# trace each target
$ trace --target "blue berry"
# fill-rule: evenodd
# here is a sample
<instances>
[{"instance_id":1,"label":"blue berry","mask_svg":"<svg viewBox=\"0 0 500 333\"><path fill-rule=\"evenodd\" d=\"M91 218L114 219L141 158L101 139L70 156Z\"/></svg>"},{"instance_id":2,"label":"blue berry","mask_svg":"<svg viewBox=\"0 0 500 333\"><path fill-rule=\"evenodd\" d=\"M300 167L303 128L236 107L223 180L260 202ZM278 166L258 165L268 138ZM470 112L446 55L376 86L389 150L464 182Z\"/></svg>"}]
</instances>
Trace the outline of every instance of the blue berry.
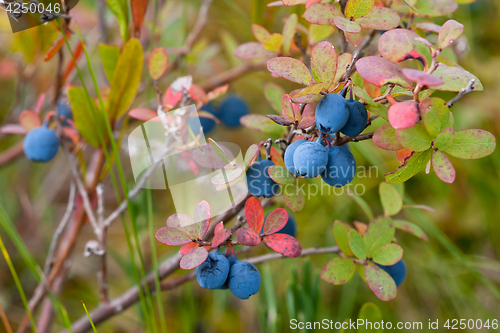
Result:
<instances>
[{"instance_id":1,"label":"blue berry","mask_svg":"<svg viewBox=\"0 0 500 333\"><path fill-rule=\"evenodd\" d=\"M216 122L212 119L203 117L199 117L201 126L203 129L204 134L206 134L213 130L216 125ZM200 110L205 111L210 113L215 116L217 116L217 110L215 106L210 103L205 105Z\"/></svg>"},{"instance_id":2,"label":"blue berry","mask_svg":"<svg viewBox=\"0 0 500 333\"><path fill-rule=\"evenodd\" d=\"M297 175L297 172L294 166L293 157L294 154L297 148L302 144L308 141L306 140L297 140L292 143L286 148L284 158L285 165L287 169L291 174L296 175Z\"/></svg>"},{"instance_id":3,"label":"blue berry","mask_svg":"<svg viewBox=\"0 0 500 333\"><path fill-rule=\"evenodd\" d=\"M377 264L380 268L387 272L393 279L397 286L399 287L404 280L406 276L406 267L405 263L402 258L400 261L393 265L387 266Z\"/></svg>"},{"instance_id":4,"label":"blue berry","mask_svg":"<svg viewBox=\"0 0 500 333\"><path fill-rule=\"evenodd\" d=\"M293 215L290 211L287 210L288 215L289 217L286 224L278 233L290 235L290 236L295 237L296 235L296 221ZM269 214L268 213L265 217L266 220ZM262 229L261 232L262 233L264 229L264 224Z\"/></svg>"},{"instance_id":5,"label":"blue berry","mask_svg":"<svg viewBox=\"0 0 500 333\"><path fill-rule=\"evenodd\" d=\"M302 176L306 178L314 178L318 176L325 170L328 160L328 155L327 150L320 143L316 142L305 142L300 145L295 151L293 155L293 161L295 169L298 175Z\"/></svg>"},{"instance_id":6,"label":"blue berry","mask_svg":"<svg viewBox=\"0 0 500 333\"><path fill-rule=\"evenodd\" d=\"M356 171L356 163L354 157L351 152L347 149L340 146L333 146L328 149L328 163L326 168L321 175L323 181L332 186L341 187L345 185L350 183L353 179Z\"/></svg>"},{"instance_id":7,"label":"blue berry","mask_svg":"<svg viewBox=\"0 0 500 333\"><path fill-rule=\"evenodd\" d=\"M318 102L315 113L316 123L318 129L322 132L328 134L332 134L338 131L345 126L349 118L349 109L346 100L342 96L332 93L325 96Z\"/></svg>"},{"instance_id":8,"label":"blue berry","mask_svg":"<svg viewBox=\"0 0 500 333\"><path fill-rule=\"evenodd\" d=\"M248 299L250 296L255 294L259 291L261 282L261 277L259 272L257 268L252 264L248 262L245 261L241 262L237 262L231 267L228 278L229 282L229 288L233 295L241 299Z\"/></svg>"},{"instance_id":9,"label":"blue berry","mask_svg":"<svg viewBox=\"0 0 500 333\"><path fill-rule=\"evenodd\" d=\"M199 285L204 288L211 289L217 289L222 287L227 279L229 272L229 262L224 254L210 252L205 262L196 268L196 275Z\"/></svg>"},{"instance_id":10,"label":"blue berry","mask_svg":"<svg viewBox=\"0 0 500 333\"><path fill-rule=\"evenodd\" d=\"M224 124L229 127L235 128L240 126L240 118L248 114L248 107L246 103L240 98L236 96L231 96L225 100L220 107L221 119Z\"/></svg>"},{"instance_id":11,"label":"blue berry","mask_svg":"<svg viewBox=\"0 0 500 333\"><path fill-rule=\"evenodd\" d=\"M57 113L59 117L63 118L63 124L67 124L67 119L73 119L73 115L70 103L67 99L61 98L56 103Z\"/></svg>"},{"instance_id":12,"label":"blue berry","mask_svg":"<svg viewBox=\"0 0 500 333\"><path fill-rule=\"evenodd\" d=\"M354 100L348 100L347 102L349 110L349 118L346 124L340 131L342 133L348 136L352 137L360 134L366 127L368 119L368 114L364 105L358 101Z\"/></svg>"},{"instance_id":13,"label":"blue berry","mask_svg":"<svg viewBox=\"0 0 500 333\"><path fill-rule=\"evenodd\" d=\"M27 158L35 162L47 162L53 159L57 153L59 148L59 140L55 132L44 125L45 126L38 127L30 131L26 136L24 140L23 145L24 151Z\"/></svg>"},{"instance_id":14,"label":"blue berry","mask_svg":"<svg viewBox=\"0 0 500 333\"><path fill-rule=\"evenodd\" d=\"M269 175L268 172L269 167L274 165L273 161L267 160L259 160L251 164L246 173L246 180L248 189L251 194L257 197L262 196L269 198L273 196L278 192L279 188L279 184L275 183Z\"/></svg>"}]
</instances>

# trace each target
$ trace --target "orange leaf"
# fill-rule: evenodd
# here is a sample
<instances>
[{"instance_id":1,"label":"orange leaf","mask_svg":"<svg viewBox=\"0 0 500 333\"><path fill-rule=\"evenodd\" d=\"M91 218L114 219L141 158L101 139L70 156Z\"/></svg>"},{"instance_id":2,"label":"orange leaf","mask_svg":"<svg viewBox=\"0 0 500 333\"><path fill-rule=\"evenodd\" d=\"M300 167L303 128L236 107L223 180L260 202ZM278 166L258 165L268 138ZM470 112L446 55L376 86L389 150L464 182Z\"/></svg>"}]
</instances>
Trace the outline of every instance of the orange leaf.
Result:
<instances>
[{"instance_id":1,"label":"orange leaf","mask_svg":"<svg viewBox=\"0 0 500 333\"><path fill-rule=\"evenodd\" d=\"M65 42L65 41L64 37L61 37L49 50L45 56L44 59L44 61L48 61L54 57L61 48ZM66 33L66 39L68 39L71 37L72 33L73 32L69 31L67 32Z\"/></svg>"}]
</instances>

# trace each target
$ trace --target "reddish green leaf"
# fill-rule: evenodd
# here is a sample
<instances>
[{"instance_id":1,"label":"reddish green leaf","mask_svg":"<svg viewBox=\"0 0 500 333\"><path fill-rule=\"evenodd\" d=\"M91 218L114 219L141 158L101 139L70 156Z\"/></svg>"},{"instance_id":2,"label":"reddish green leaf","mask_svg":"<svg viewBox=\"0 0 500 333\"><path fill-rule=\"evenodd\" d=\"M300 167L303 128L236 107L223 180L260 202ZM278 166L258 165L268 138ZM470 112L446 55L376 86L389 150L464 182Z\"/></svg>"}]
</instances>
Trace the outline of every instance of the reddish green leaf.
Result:
<instances>
[{"instance_id":1,"label":"reddish green leaf","mask_svg":"<svg viewBox=\"0 0 500 333\"><path fill-rule=\"evenodd\" d=\"M29 131L35 128L42 126L42 122L38 113L32 110L24 110L19 116L19 123L22 127L28 131Z\"/></svg>"},{"instance_id":2,"label":"reddish green leaf","mask_svg":"<svg viewBox=\"0 0 500 333\"><path fill-rule=\"evenodd\" d=\"M287 211L282 208L278 208L274 210L267 216L264 226L264 234L268 235L273 234L281 230L285 226L287 222L289 217Z\"/></svg>"},{"instance_id":3,"label":"reddish green leaf","mask_svg":"<svg viewBox=\"0 0 500 333\"><path fill-rule=\"evenodd\" d=\"M285 204L291 211L295 213L299 212L304 208L305 204L305 200L303 195L301 191L294 186L289 185L285 185L283 189L283 195ZM292 187L292 189L289 188Z\"/></svg>"},{"instance_id":4,"label":"reddish green leaf","mask_svg":"<svg viewBox=\"0 0 500 333\"><path fill-rule=\"evenodd\" d=\"M448 123L450 115L449 108L446 106L445 101L439 98L432 97L426 99L421 102L419 107L422 120L423 124L430 135L434 137L438 135L445 127L444 126Z\"/></svg>"},{"instance_id":5,"label":"reddish green leaf","mask_svg":"<svg viewBox=\"0 0 500 333\"><path fill-rule=\"evenodd\" d=\"M255 197L250 197L245 204L245 216L249 227L258 232L261 232L264 222L264 213L263 208L259 200Z\"/></svg>"},{"instance_id":6,"label":"reddish green leaf","mask_svg":"<svg viewBox=\"0 0 500 333\"><path fill-rule=\"evenodd\" d=\"M428 241L428 237L426 235L420 227L410 222L402 220L394 220L394 224L396 228L403 231L413 235L421 239L426 242Z\"/></svg>"},{"instance_id":7,"label":"reddish green leaf","mask_svg":"<svg viewBox=\"0 0 500 333\"><path fill-rule=\"evenodd\" d=\"M197 267L201 265L206 260L208 256L208 252L206 248L202 247L196 247L191 250L185 255L183 257L180 262L180 268L188 270L188 269L192 269Z\"/></svg>"},{"instance_id":8,"label":"reddish green leaf","mask_svg":"<svg viewBox=\"0 0 500 333\"><path fill-rule=\"evenodd\" d=\"M244 126L248 128L252 129L256 131L270 134L281 135L286 133L287 128L276 124L266 116L255 114L249 114L251 115L246 115L240 118L240 123Z\"/></svg>"},{"instance_id":9,"label":"reddish green leaf","mask_svg":"<svg viewBox=\"0 0 500 333\"><path fill-rule=\"evenodd\" d=\"M356 270L356 266L350 258L344 257L336 257L326 263L321 272L321 278L328 283L335 285L341 285L346 283L351 280Z\"/></svg>"},{"instance_id":10,"label":"reddish green leaf","mask_svg":"<svg viewBox=\"0 0 500 333\"><path fill-rule=\"evenodd\" d=\"M323 82L325 90L326 88L328 91L333 84L337 68L337 53L334 46L329 42L325 41L317 44L313 49L311 53L311 68L314 80L317 82Z\"/></svg>"},{"instance_id":11,"label":"reddish green leaf","mask_svg":"<svg viewBox=\"0 0 500 333\"><path fill-rule=\"evenodd\" d=\"M297 14L293 13L287 19L284 25L282 34L283 36L283 50L285 54L289 54L290 52L290 48L293 42L297 28L298 20Z\"/></svg>"},{"instance_id":12,"label":"reddish green leaf","mask_svg":"<svg viewBox=\"0 0 500 333\"><path fill-rule=\"evenodd\" d=\"M264 237L264 241L270 248L286 257L296 257L300 256L302 252L302 248L299 242L293 237L286 234L282 234L278 233Z\"/></svg>"},{"instance_id":13,"label":"reddish green leaf","mask_svg":"<svg viewBox=\"0 0 500 333\"><path fill-rule=\"evenodd\" d=\"M390 124L385 124L378 129L374 134L373 139L373 143L380 148L387 150L398 150L402 148L401 144L397 141L395 136L396 130L392 128Z\"/></svg>"},{"instance_id":14,"label":"reddish green leaf","mask_svg":"<svg viewBox=\"0 0 500 333\"><path fill-rule=\"evenodd\" d=\"M450 45L462 34L465 26L454 20L449 20L443 24L439 33L438 40L438 46L442 49Z\"/></svg>"},{"instance_id":15,"label":"reddish green leaf","mask_svg":"<svg viewBox=\"0 0 500 333\"><path fill-rule=\"evenodd\" d=\"M453 128L454 127L449 127L445 129L439 134L438 134L434 142L434 147L440 150L445 150L449 148L453 142L455 137L455 132Z\"/></svg>"},{"instance_id":16,"label":"reddish green leaf","mask_svg":"<svg viewBox=\"0 0 500 333\"><path fill-rule=\"evenodd\" d=\"M247 168L257 156L259 149L257 144L252 144L247 150L245 154L245 161L244 159L245 167Z\"/></svg>"},{"instance_id":17,"label":"reddish green leaf","mask_svg":"<svg viewBox=\"0 0 500 333\"><path fill-rule=\"evenodd\" d=\"M226 93L230 85L226 84L215 88L207 93L207 100L210 101L222 96ZM197 112L200 113L200 111Z\"/></svg>"},{"instance_id":18,"label":"reddish green leaf","mask_svg":"<svg viewBox=\"0 0 500 333\"><path fill-rule=\"evenodd\" d=\"M455 179L456 173L453 165L446 155L440 151L434 151L432 158L432 165L435 172L439 179L440 179L444 182L449 183L453 183Z\"/></svg>"},{"instance_id":19,"label":"reddish green leaf","mask_svg":"<svg viewBox=\"0 0 500 333\"><path fill-rule=\"evenodd\" d=\"M416 0L414 4L416 11L416 15L420 16L429 17L435 17L448 15L452 13L459 8L455 0L442 0L438 1L432 0Z\"/></svg>"},{"instance_id":20,"label":"reddish green leaf","mask_svg":"<svg viewBox=\"0 0 500 333\"><path fill-rule=\"evenodd\" d=\"M354 255L349 246L348 238L348 234L352 227L346 223L343 222L339 220L335 220L332 226L333 235L337 245L343 253L349 256L350 256Z\"/></svg>"},{"instance_id":21,"label":"reddish green leaf","mask_svg":"<svg viewBox=\"0 0 500 333\"><path fill-rule=\"evenodd\" d=\"M243 227L236 230L236 235L239 243L243 245L250 246L254 246L258 245L261 241L261 238L257 231L247 227Z\"/></svg>"},{"instance_id":22,"label":"reddish green leaf","mask_svg":"<svg viewBox=\"0 0 500 333\"><path fill-rule=\"evenodd\" d=\"M307 87L295 90L290 93L290 97L294 102L299 103L314 103L320 101L323 96L319 94L324 89L324 85L323 81L318 83L315 83Z\"/></svg>"},{"instance_id":23,"label":"reddish green leaf","mask_svg":"<svg viewBox=\"0 0 500 333\"><path fill-rule=\"evenodd\" d=\"M288 172L286 168L282 166L275 165L270 167L269 166L268 172L270 177L277 183L281 185L293 184L295 182L295 178Z\"/></svg>"},{"instance_id":24,"label":"reddish green leaf","mask_svg":"<svg viewBox=\"0 0 500 333\"><path fill-rule=\"evenodd\" d=\"M363 236L363 238L366 244L366 254L369 258L373 255L374 251L382 246L391 242L394 237L395 231L393 222L391 218L387 217L378 217L370 222L368 229Z\"/></svg>"},{"instance_id":25,"label":"reddish green leaf","mask_svg":"<svg viewBox=\"0 0 500 333\"><path fill-rule=\"evenodd\" d=\"M151 110L144 108L136 108L129 111L129 115L130 117L144 121L149 121L154 118L158 117L157 113Z\"/></svg>"},{"instance_id":26,"label":"reddish green leaf","mask_svg":"<svg viewBox=\"0 0 500 333\"><path fill-rule=\"evenodd\" d=\"M310 45L314 45L320 41L326 39L333 34L334 30L333 26L326 25L310 24L309 27L308 41Z\"/></svg>"},{"instance_id":27,"label":"reddish green leaf","mask_svg":"<svg viewBox=\"0 0 500 333\"><path fill-rule=\"evenodd\" d=\"M381 182L379 186L379 193L381 202L386 216L390 216L395 215L401 211L403 204L403 200L401 195L395 187L385 182Z\"/></svg>"},{"instance_id":28,"label":"reddish green leaf","mask_svg":"<svg viewBox=\"0 0 500 333\"><path fill-rule=\"evenodd\" d=\"M225 228L215 231L213 240L212 241L212 248L215 248L219 246L227 240L231 235L231 229L227 228Z\"/></svg>"},{"instance_id":29,"label":"reddish green leaf","mask_svg":"<svg viewBox=\"0 0 500 333\"><path fill-rule=\"evenodd\" d=\"M196 222L198 238L202 239L208 230L210 224L211 216L210 210L210 206L207 201L202 200L204 201L199 202L195 208L194 215L194 219Z\"/></svg>"},{"instance_id":30,"label":"reddish green leaf","mask_svg":"<svg viewBox=\"0 0 500 333\"><path fill-rule=\"evenodd\" d=\"M397 293L397 288L395 283L391 276L383 270L374 264L369 264L364 266L364 277L366 282L370 288L378 298L384 301L388 301L394 299Z\"/></svg>"},{"instance_id":31,"label":"reddish green leaf","mask_svg":"<svg viewBox=\"0 0 500 333\"><path fill-rule=\"evenodd\" d=\"M336 74L335 76L334 83L338 82L341 78L346 72L347 67L352 61L352 54L348 53L344 53L338 57L338 61ZM330 91L334 87L330 87Z\"/></svg>"},{"instance_id":32,"label":"reddish green leaf","mask_svg":"<svg viewBox=\"0 0 500 333\"><path fill-rule=\"evenodd\" d=\"M302 115L302 119L298 125L298 129L306 129L315 124L315 111L317 103L313 103L311 104L307 104Z\"/></svg>"},{"instance_id":33,"label":"reddish green leaf","mask_svg":"<svg viewBox=\"0 0 500 333\"><path fill-rule=\"evenodd\" d=\"M234 181L239 178L242 174L244 170L241 168L235 168L233 169L225 170L225 172L223 173L219 173L212 178L211 181L212 184L218 186L228 184Z\"/></svg>"},{"instance_id":34,"label":"reddish green leaf","mask_svg":"<svg viewBox=\"0 0 500 333\"><path fill-rule=\"evenodd\" d=\"M355 33L353 33L345 32L345 36L348 42L355 47L360 46L363 40L363 36L361 32Z\"/></svg>"},{"instance_id":35,"label":"reddish green leaf","mask_svg":"<svg viewBox=\"0 0 500 333\"><path fill-rule=\"evenodd\" d=\"M435 86L444 84L443 80L425 72L417 70L404 68L406 69L403 69L403 74L409 81L416 82L423 86Z\"/></svg>"},{"instance_id":36,"label":"reddish green leaf","mask_svg":"<svg viewBox=\"0 0 500 333\"><path fill-rule=\"evenodd\" d=\"M271 161L276 164L274 165L280 166L285 166L283 158L280 153L275 147L271 147Z\"/></svg>"},{"instance_id":37,"label":"reddish green leaf","mask_svg":"<svg viewBox=\"0 0 500 333\"><path fill-rule=\"evenodd\" d=\"M361 77L372 84L380 87L386 84L393 83L405 87L410 86L402 73L402 68L398 64L377 56L369 56L360 59L356 63L356 67Z\"/></svg>"},{"instance_id":38,"label":"reddish green leaf","mask_svg":"<svg viewBox=\"0 0 500 333\"><path fill-rule=\"evenodd\" d=\"M262 46L268 50L276 52L279 51L282 45L283 41L283 37L281 34L277 33L273 33L262 41Z\"/></svg>"},{"instance_id":39,"label":"reddish green leaf","mask_svg":"<svg viewBox=\"0 0 500 333\"><path fill-rule=\"evenodd\" d=\"M395 28L399 26L400 22L400 18L398 13L389 8L376 6L365 16L356 20L363 28L366 28L380 30L390 30Z\"/></svg>"},{"instance_id":40,"label":"reddish green leaf","mask_svg":"<svg viewBox=\"0 0 500 333\"><path fill-rule=\"evenodd\" d=\"M163 227L157 231L155 236L157 240L167 245L174 246L184 245L185 244L191 242L191 238L185 233L178 228L168 227Z\"/></svg>"},{"instance_id":41,"label":"reddish green leaf","mask_svg":"<svg viewBox=\"0 0 500 333\"><path fill-rule=\"evenodd\" d=\"M364 240L362 236L354 229L350 229L348 233L348 241L349 247L354 255L359 259L364 260L365 260L367 256L366 253L366 245Z\"/></svg>"},{"instance_id":42,"label":"reddish green leaf","mask_svg":"<svg viewBox=\"0 0 500 333\"><path fill-rule=\"evenodd\" d=\"M164 49L159 47L154 49L152 53L150 54L148 64L149 73L151 77L155 80L159 79L163 74L167 68L168 64L168 56Z\"/></svg>"},{"instance_id":43,"label":"reddish green leaf","mask_svg":"<svg viewBox=\"0 0 500 333\"><path fill-rule=\"evenodd\" d=\"M304 3L304 0L282 0L283 4L287 6L291 6Z\"/></svg>"},{"instance_id":44,"label":"reddish green leaf","mask_svg":"<svg viewBox=\"0 0 500 333\"><path fill-rule=\"evenodd\" d=\"M455 132L455 138L452 145L444 151L452 156L463 159L475 159L484 157L490 155L495 150L496 144L496 138L490 133L484 130L478 129L470 129L466 130Z\"/></svg>"},{"instance_id":45,"label":"reddish green leaf","mask_svg":"<svg viewBox=\"0 0 500 333\"><path fill-rule=\"evenodd\" d=\"M442 27L432 22L417 22L413 24L415 25L414 26L425 31L429 31L432 32L439 33Z\"/></svg>"},{"instance_id":46,"label":"reddish green leaf","mask_svg":"<svg viewBox=\"0 0 500 333\"><path fill-rule=\"evenodd\" d=\"M431 157L432 149L430 149L423 152L414 152L409 158L405 159L405 162L396 169L396 171L385 174L386 181L390 184L395 184L402 183L413 177L415 175L425 167Z\"/></svg>"},{"instance_id":47,"label":"reddish green leaf","mask_svg":"<svg viewBox=\"0 0 500 333\"><path fill-rule=\"evenodd\" d=\"M433 89L445 91L453 91L457 92L461 89L467 87L470 80L474 79L475 81L473 88L474 91L482 91L483 89L482 83L480 82L478 78L469 72L457 67L448 67L447 65L440 63L437 68L432 74L437 77L442 79L445 83L439 86L433 87Z\"/></svg>"},{"instance_id":48,"label":"reddish green leaf","mask_svg":"<svg viewBox=\"0 0 500 333\"><path fill-rule=\"evenodd\" d=\"M312 82L312 78L311 74L308 69L303 62L293 58L287 57L279 57L268 60L267 65L268 70L272 73L276 75L284 78L293 82L305 85L310 85Z\"/></svg>"},{"instance_id":49,"label":"reddish green leaf","mask_svg":"<svg viewBox=\"0 0 500 333\"><path fill-rule=\"evenodd\" d=\"M386 59L391 61L398 62L408 59L413 59L417 60L423 64L425 68L427 68L431 59L431 53L428 46L425 45L421 40L420 36L411 30L403 29L395 29L386 32L380 37L378 47L380 54Z\"/></svg>"},{"instance_id":50,"label":"reddish green leaf","mask_svg":"<svg viewBox=\"0 0 500 333\"><path fill-rule=\"evenodd\" d=\"M125 45L117 63L111 82L111 87L107 105L108 114L111 119L116 119L123 115L128 109L135 98L139 85L141 79L143 63L143 52L142 47L138 39L132 37Z\"/></svg>"},{"instance_id":51,"label":"reddish green leaf","mask_svg":"<svg viewBox=\"0 0 500 333\"><path fill-rule=\"evenodd\" d=\"M195 221L191 216L184 214L180 213L176 213L168 217L166 223L167 227L178 228L182 228L182 227L191 225L195 223Z\"/></svg>"},{"instance_id":52,"label":"reddish green leaf","mask_svg":"<svg viewBox=\"0 0 500 333\"><path fill-rule=\"evenodd\" d=\"M367 15L372 9L374 5L374 0L349 0L346 5L345 10L345 15L347 18L351 18L358 19L362 17Z\"/></svg>"},{"instance_id":53,"label":"reddish green leaf","mask_svg":"<svg viewBox=\"0 0 500 333\"><path fill-rule=\"evenodd\" d=\"M281 104L282 110L282 116L286 119L292 121L294 120L294 116L292 108L292 104L290 98L291 97L287 94L286 94L282 96Z\"/></svg>"},{"instance_id":54,"label":"reddish green leaf","mask_svg":"<svg viewBox=\"0 0 500 333\"><path fill-rule=\"evenodd\" d=\"M145 14L147 10L148 2L150 1L146 0L131 0L130 3L133 21L134 26L134 30L139 36L143 22Z\"/></svg>"},{"instance_id":55,"label":"reddish green leaf","mask_svg":"<svg viewBox=\"0 0 500 333\"><path fill-rule=\"evenodd\" d=\"M401 246L397 244L391 243L383 246L376 250L373 255L373 261L381 265L389 266L395 264L401 260L403 255L403 250Z\"/></svg>"},{"instance_id":56,"label":"reddish green leaf","mask_svg":"<svg viewBox=\"0 0 500 333\"><path fill-rule=\"evenodd\" d=\"M269 58L275 56L276 52L267 49L263 47L261 43L257 42L248 42L238 46L234 51L234 55L238 58L244 59L265 58Z\"/></svg>"},{"instance_id":57,"label":"reddish green leaf","mask_svg":"<svg viewBox=\"0 0 500 333\"><path fill-rule=\"evenodd\" d=\"M414 101L406 101L402 102L399 102L390 106L388 113L388 118L391 125L394 129L405 129L416 125L420 121L418 106Z\"/></svg>"},{"instance_id":58,"label":"reddish green leaf","mask_svg":"<svg viewBox=\"0 0 500 333\"><path fill-rule=\"evenodd\" d=\"M424 126L420 124L418 124L409 128L396 130L396 138L399 143L404 147L410 150L418 152L428 150L431 146L431 142L433 141L433 137L429 135Z\"/></svg>"},{"instance_id":59,"label":"reddish green leaf","mask_svg":"<svg viewBox=\"0 0 500 333\"><path fill-rule=\"evenodd\" d=\"M271 35L270 34L268 31L268 30L261 26L256 24L252 24L252 31L255 37L258 41L262 43L265 38Z\"/></svg>"},{"instance_id":60,"label":"reddish green leaf","mask_svg":"<svg viewBox=\"0 0 500 333\"><path fill-rule=\"evenodd\" d=\"M335 25L341 30L348 33L352 33L355 34L360 32L361 31L361 27L358 23L354 21L350 21L350 20L344 17L339 16L334 19L334 21Z\"/></svg>"},{"instance_id":61,"label":"reddish green leaf","mask_svg":"<svg viewBox=\"0 0 500 333\"><path fill-rule=\"evenodd\" d=\"M343 17L342 13L338 7L334 5L325 3L316 3L318 4L313 4L309 6L306 10L304 15L305 19L311 23L321 25L328 25L332 26L335 25L334 21L335 17Z\"/></svg>"},{"instance_id":62,"label":"reddish green leaf","mask_svg":"<svg viewBox=\"0 0 500 333\"><path fill-rule=\"evenodd\" d=\"M280 86L274 83L269 82L269 83L264 84L264 94L266 99L274 110L280 114L282 113L282 96L285 94L285 90Z\"/></svg>"}]
</instances>

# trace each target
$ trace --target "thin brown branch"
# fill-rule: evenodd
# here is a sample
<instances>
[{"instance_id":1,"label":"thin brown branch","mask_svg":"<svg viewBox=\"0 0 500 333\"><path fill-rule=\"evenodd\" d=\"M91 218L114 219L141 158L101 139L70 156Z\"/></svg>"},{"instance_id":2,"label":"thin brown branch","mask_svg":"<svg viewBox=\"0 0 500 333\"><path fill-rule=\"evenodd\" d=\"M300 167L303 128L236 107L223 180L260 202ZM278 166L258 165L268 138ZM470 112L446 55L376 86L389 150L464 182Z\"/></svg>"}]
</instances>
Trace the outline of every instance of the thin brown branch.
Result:
<instances>
[{"instance_id":1,"label":"thin brown branch","mask_svg":"<svg viewBox=\"0 0 500 333\"><path fill-rule=\"evenodd\" d=\"M453 107L455 103L461 99L466 95L473 92L474 90L475 79L471 79L468 84L467 87L460 89L459 93L452 99L445 104L450 108Z\"/></svg>"},{"instance_id":2,"label":"thin brown branch","mask_svg":"<svg viewBox=\"0 0 500 333\"><path fill-rule=\"evenodd\" d=\"M240 65L239 65L219 74L213 76L206 81L200 85L205 91L209 91L219 86L234 80L247 73L256 70L266 69L266 63L264 62L256 64L248 63L246 62Z\"/></svg>"},{"instance_id":3,"label":"thin brown branch","mask_svg":"<svg viewBox=\"0 0 500 333\"><path fill-rule=\"evenodd\" d=\"M350 77L354 71L356 62L363 57L364 53L364 49L368 46L373 39L376 34L376 30L372 30L369 35L365 38L357 50L354 52L353 57L351 62L347 67L346 73L343 75L341 81L344 81Z\"/></svg>"},{"instance_id":4,"label":"thin brown branch","mask_svg":"<svg viewBox=\"0 0 500 333\"><path fill-rule=\"evenodd\" d=\"M23 141L20 141L7 149L4 151L0 153L0 166L7 164L15 160L23 154Z\"/></svg>"}]
</instances>

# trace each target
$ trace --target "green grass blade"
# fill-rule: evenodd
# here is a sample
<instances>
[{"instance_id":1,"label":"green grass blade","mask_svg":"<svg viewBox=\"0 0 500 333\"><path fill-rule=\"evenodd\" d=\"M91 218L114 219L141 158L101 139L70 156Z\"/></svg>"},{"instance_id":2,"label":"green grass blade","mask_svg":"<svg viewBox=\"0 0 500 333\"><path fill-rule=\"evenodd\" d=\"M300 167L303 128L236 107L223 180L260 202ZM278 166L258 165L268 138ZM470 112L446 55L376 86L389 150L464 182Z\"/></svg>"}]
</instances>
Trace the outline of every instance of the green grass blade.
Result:
<instances>
[{"instance_id":1,"label":"green grass blade","mask_svg":"<svg viewBox=\"0 0 500 333\"><path fill-rule=\"evenodd\" d=\"M82 300L82 304L85 311L87 315L91 325L94 333L97 333L96 329L92 320L88 311L84 302Z\"/></svg>"}]
</instances>

